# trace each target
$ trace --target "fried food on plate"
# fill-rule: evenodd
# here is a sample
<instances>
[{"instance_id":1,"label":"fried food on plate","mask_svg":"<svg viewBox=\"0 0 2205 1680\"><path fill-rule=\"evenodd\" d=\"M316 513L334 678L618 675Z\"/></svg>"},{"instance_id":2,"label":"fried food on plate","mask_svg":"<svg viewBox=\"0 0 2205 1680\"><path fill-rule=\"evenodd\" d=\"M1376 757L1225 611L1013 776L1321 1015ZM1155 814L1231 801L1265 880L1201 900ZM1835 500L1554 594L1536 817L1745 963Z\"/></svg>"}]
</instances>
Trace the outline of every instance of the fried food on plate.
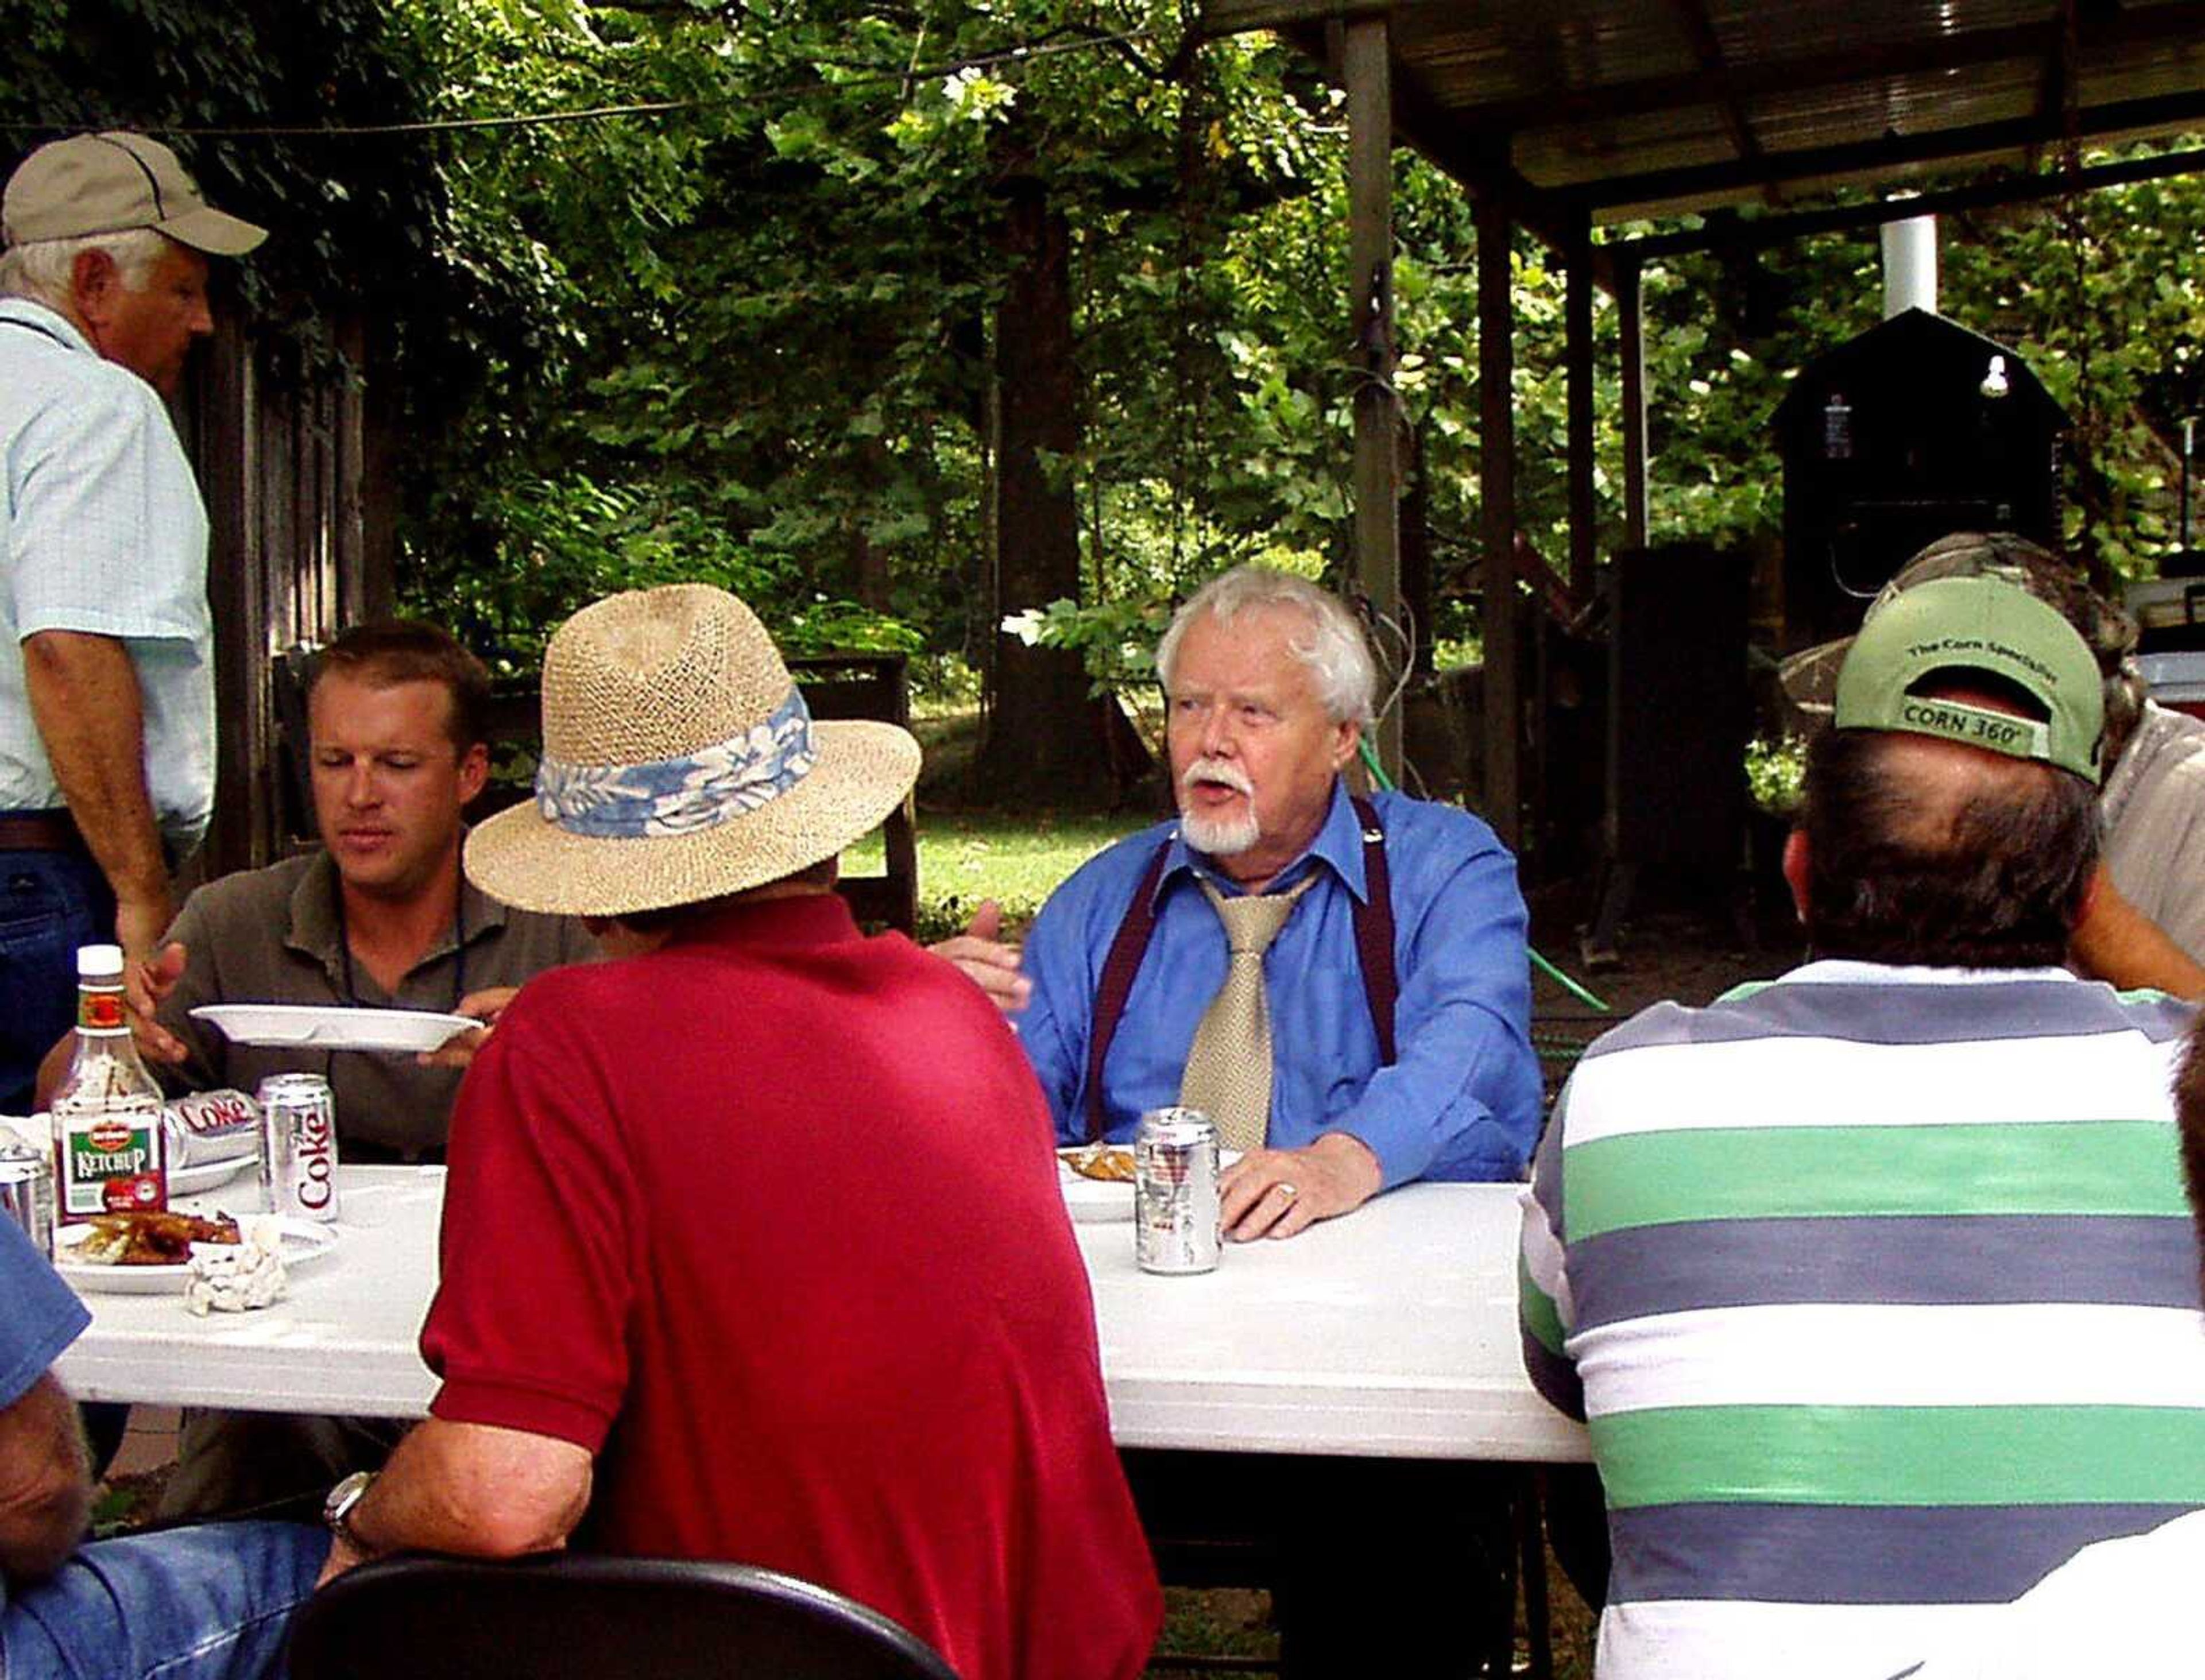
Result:
<instances>
[{"instance_id":1,"label":"fried food on plate","mask_svg":"<svg viewBox=\"0 0 2205 1680\"><path fill-rule=\"evenodd\" d=\"M89 1220L90 1232L75 1244L73 1256L80 1262L104 1265L175 1265L187 1262L192 1243L236 1244L241 1237L235 1222L225 1217L206 1219L171 1210L102 1215Z\"/></svg>"},{"instance_id":2,"label":"fried food on plate","mask_svg":"<svg viewBox=\"0 0 2205 1680\"><path fill-rule=\"evenodd\" d=\"M1060 1149L1060 1158L1074 1172L1089 1178L1116 1182L1132 1182L1136 1177L1134 1154L1131 1146L1099 1144Z\"/></svg>"}]
</instances>

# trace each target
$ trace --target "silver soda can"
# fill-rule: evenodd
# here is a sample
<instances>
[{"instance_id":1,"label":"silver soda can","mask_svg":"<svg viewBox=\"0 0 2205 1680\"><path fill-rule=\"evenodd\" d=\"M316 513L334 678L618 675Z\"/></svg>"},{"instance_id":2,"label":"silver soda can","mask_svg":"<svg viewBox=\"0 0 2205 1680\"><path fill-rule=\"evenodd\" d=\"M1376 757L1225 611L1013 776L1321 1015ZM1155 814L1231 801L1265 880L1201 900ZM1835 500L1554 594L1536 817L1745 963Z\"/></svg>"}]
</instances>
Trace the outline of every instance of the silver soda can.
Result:
<instances>
[{"instance_id":1,"label":"silver soda can","mask_svg":"<svg viewBox=\"0 0 2205 1680\"><path fill-rule=\"evenodd\" d=\"M167 1172L172 1175L181 1169L217 1161L233 1160L248 1152L259 1137L260 1109L251 1096L236 1089L220 1089L183 1095L163 1104Z\"/></svg>"},{"instance_id":2,"label":"silver soda can","mask_svg":"<svg viewBox=\"0 0 2205 1680\"><path fill-rule=\"evenodd\" d=\"M42 1256L51 1260L54 1219L51 1164L44 1155L0 1131L0 1217L12 1221L22 1230Z\"/></svg>"},{"instance_id":3,"label":"silver soda can","mask_svg":"<svg viewBox=\"0 0 2205 1680\"><path fill-rule=\"evenodd\" d=\"M1164 1274L1191 1274L1214 1271L1221 1260L1220 1149L1217 1129L1206 1113L1191 1107L1170 1107L1147 1111L1141 1118L1134 1144L1136 1261L1142 1270Z\"/></svg>"},{"instance_id":4,"label":"silver soda can","mask_svg":"<svg viewBox=\"0 0 2205 1680\"><path fill-rule=\"evenodd\" d=\"M255 1095L261 1112L261 1180L265 1204L271 1213L333 1223L338 1216L336 1173L338 1154L333 1095L327 1078L312 1073L284 1073L263 1079Z\"/></svg>"}]
</instances>

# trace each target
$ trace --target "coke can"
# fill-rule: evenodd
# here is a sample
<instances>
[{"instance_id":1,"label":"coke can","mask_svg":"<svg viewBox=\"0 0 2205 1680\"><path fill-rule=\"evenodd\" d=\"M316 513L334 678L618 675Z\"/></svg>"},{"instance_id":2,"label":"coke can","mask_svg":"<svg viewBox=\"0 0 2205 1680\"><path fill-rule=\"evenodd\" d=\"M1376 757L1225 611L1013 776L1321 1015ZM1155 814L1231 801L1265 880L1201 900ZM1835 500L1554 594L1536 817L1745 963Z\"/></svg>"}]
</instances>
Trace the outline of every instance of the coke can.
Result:
<instances>
[{"instance_id":1,"label":"coke can","mask_svg":"<svg viewBox=\"0 0 2205 1680\"><path fill-rule=\"evenodd\" d=\"M310 1072L272 1075L261 1082L255 1095L261 1112L261 1184L269 1212L333 1223L338 1210L336 1174L338 1155L333 1094L327 1078Z\"/></svg>"},{"instance_id":2,"label":"coke can","mask_svg":"<svg viewBox=\"0 0 2205 1680\"><path fill-rule=\"evenodd\" d=\"M225 1089L188 1095L169 1101L163 1108L167 1146L166 1169L171 1175L182 1169L218 1161L234 1160L245 1154L259 1140L260 1113L253 1099L241 1090Z\"/></svg>"},{"instance_id":3,"label":"coke can","mask_svg":"<svg viewBox=\"0 0 2205 1680\"><path fill-rule=\"evenodd\" d=\"M1215 1270L1221 1257L1220 1149L1217 1128L1204 1112L1180 1106L1149 1110L1141 1119L1134 1143L1136 1261L1141 1270L1164 1274L1194 1274Z\"/></svg>"},{"instance_id":4,"label":"coke can","mask_svg":"<svg viewBox=\"0 0 2205 1680\"><path fill-rule=\"evenodd\" d=\"M17 1141L13 1135L0 1129L0 1217L17 1224L44 1257L52 1260L54 1218L51 1168L44 1155Z\"/></svg>"}]
</instances>

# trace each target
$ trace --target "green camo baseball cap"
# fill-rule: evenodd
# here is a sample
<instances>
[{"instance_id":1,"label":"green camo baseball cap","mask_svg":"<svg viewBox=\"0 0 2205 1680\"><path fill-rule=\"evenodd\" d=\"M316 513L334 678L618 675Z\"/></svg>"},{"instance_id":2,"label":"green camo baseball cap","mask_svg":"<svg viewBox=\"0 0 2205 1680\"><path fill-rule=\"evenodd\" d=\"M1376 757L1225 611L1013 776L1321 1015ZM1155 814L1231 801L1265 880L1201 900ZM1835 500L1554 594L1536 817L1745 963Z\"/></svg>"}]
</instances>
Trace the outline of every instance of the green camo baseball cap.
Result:
<instances>
[{"instance_id":1,"label":"green camo baseball cap","mask_svg":"<svg viewBox=\"0 0 2205 1680\"><path fill-rule=\"evenodd\" d=\"M2055 765L2095 784L2099 781L2103 710L2101 676L2089 647L2059 612L2013 584L1985 576L1955 576L1923 582L1879 602L1856 636L1838 674L1832 712L1834 727L1912 732ZM1934 674L1946 674L1962 686L1970 673L1990 676L2016 686L2043 708L2042 720L1915 692Z\"/></svg>"}]
</instances>

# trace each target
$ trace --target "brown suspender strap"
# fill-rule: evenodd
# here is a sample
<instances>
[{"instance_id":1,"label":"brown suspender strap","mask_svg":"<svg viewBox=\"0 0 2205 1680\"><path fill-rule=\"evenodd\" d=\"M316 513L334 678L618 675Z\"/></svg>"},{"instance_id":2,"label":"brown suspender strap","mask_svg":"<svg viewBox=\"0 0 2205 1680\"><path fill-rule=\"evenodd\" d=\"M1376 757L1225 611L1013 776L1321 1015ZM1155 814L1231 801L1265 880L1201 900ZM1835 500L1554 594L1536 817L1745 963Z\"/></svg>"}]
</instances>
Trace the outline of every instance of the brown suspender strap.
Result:
<instances>
[{"instance_id":1,"label":"brown suspender strap","mask_svg":"<svg viewBox=\"0 0 2205 1680\"><path fill-rule=\"evenodd\" d=\"M1167 836L1144 870L1106 957L1093 1006L1085 1082L1086 1135L1091 1142L1101 1140L1107 1128L1102 1092L1104 1063L1137 974L1154 931L1154 898L1172 842ZM1397 1060L1394 1017L1399 989L1394 953L1395 929L1382 827L1374 805L1360 796L1350 796L1363 839L1366 896L1353 904L1353 919L1358 958L1382 1066Z\"/></svg>"},{"instance_id":2,"label":"brown suspender strap","mask_svg":"<svg viewBox=\"0 0 2205 1680\"><path fill-rule=\"evenodd\" d=\"M1394 955L1395 931L1383 830L1374 805L1362 796L1352 796L1352 804L1361 827L1366 881L1364 899L1355 902L1353 917L1358 956L1382 1067L1396 1062L1395 1015L1399 988Z\"/></svg>"},{"instance_id":3,"label":"brown suspender strap","mask_svg":"<svg viewBox=\"0 0 2205 1680\"><path fill-rule=\"evenodd\" d=\"M1126 912L1107 954L1096 998L1091 1029L1086 1079L1087 1137L1090 1142L1100 1142L1107 1128L1102 1094L1102 1072L1107 1054L1154 929L1154 895L1170 850L1171 840L1168 835L1157 849L1136 887Z\"/></svg>"}]
</instances>

